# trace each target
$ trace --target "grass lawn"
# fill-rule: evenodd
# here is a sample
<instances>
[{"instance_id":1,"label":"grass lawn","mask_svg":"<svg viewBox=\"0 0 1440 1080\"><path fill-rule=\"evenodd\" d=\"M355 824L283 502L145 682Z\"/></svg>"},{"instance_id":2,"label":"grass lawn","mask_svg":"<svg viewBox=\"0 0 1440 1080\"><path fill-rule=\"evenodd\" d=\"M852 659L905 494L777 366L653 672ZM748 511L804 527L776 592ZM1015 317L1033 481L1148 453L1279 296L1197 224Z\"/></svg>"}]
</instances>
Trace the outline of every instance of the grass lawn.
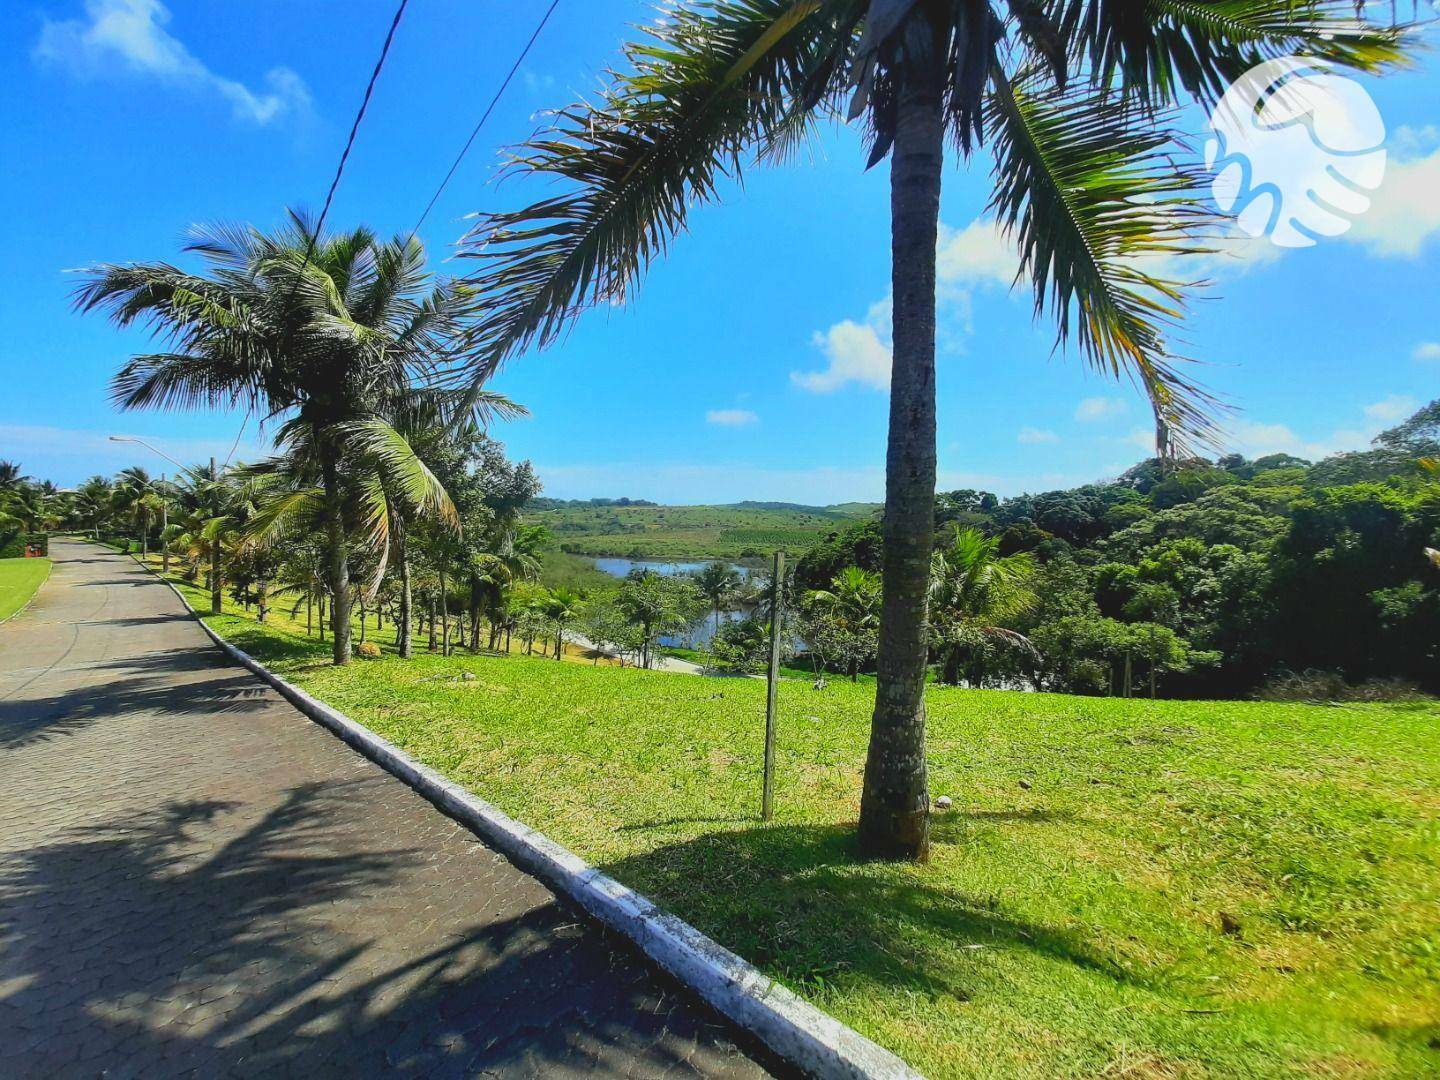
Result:
<instances>
[{"instance_id":1,"label":"grass lawn","mask_svg":"<svg viewBox=\"0 0 1440 1080\"><path fill-rule=\"evenodd\" d=\"M818 693L803 679L781 684L777 821L758 822L764 684L507 657L389 658L330 669L320 644L228 614L213 622L232 641L435 767L674 911L932 1077L1415 1077L1440 1073L1440 711L1427 705L1327 707L1256 703L1137 701L932 688L929 694L932 792L952 796L956 809L935 818L933 859L928 866L857 862L851 846L873 689L835 680ZM477 679L421 681L465 669Z\"/></svg>"},{"instance_id":2,"label":"grass lawn","mask_svg":"<svg viewBox=\"0 0 1440 1080\"><path fill-rule=\"evenodd\" d=\"M43 558L13 558L0 560L0 621L7 619L20 610L30 599L49 574L51 560Z\"/></svg>"}]
</instances>

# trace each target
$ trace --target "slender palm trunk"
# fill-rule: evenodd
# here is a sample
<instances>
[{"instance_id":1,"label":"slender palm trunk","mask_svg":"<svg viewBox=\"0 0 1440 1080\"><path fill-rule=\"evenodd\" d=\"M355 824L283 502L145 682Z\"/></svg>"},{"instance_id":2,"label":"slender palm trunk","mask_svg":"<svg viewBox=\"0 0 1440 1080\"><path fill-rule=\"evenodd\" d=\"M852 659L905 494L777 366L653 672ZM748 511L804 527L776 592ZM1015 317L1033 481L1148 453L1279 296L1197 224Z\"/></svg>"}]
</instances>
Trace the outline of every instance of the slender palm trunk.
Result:
<instances>
[{"instance_id":1,"label":"slender palm trunk","mask_svg":"<svg viewBox=\"0 0 1440 1080\"><path fill-rule=\"evenodd\" d=\"M331 596L332 657L334 665L346 665L351 659L351 605L349 572L337 468L333 453L327 453L322 469L327 509L327 539Z\"/></svg>"},{"instance_id":2,"label":"slender palm trunk","mask_svg":"<svg viewBox=\"0 0 1440 1080\"><path fill-rule=\"evenodd\" d=\"M450 652L450 627L448 615L448 600L444 564L443 559L439 569L440 613L441 625L441 639L440 648L442 656L448 656Z\"/></svg>"},{"instance_id":3,"label":"slender palm trunk","mask_svg":"<svg viewBox=\"0 0 1440 1080\"><path fill-rule=\"evenodd\" d=\"M413 599L412 594L411 571L409 563L404 523L397 515L394 530L397 559L400 571L400 588L397 645L400 658L408 660L411 656L411 627Z\"/></svg>"},{"instance_id":4,"label":"slender palm trunk","mask_svg":"<svg viewBox=\"0 0 1440 1080\"><path fill-rule=\"evenodd\" d=\"M926 599L933 542L936 457L935 351L936 249L943 152L940 63L937 57L909 64L900 87L891 173L893 327L893 354L883 538L883 598L877 662L877 693L865 773L859 828L862 851L872 856L926 860L929 852L924 690L927 658ZM924 18L922 6L912 18Z\"/></svg>"},{"instance_id":5,"label":"slender palm trunk","mask_svg":"<svg viewBox=\"0 0 1440 1080\"><path fill-rule=\"evenodd\" d=\"M257 621L262 624L266 621L269 607L269 584L267 579L261 579L257 584Z\"/></svg>"}]
</instances>

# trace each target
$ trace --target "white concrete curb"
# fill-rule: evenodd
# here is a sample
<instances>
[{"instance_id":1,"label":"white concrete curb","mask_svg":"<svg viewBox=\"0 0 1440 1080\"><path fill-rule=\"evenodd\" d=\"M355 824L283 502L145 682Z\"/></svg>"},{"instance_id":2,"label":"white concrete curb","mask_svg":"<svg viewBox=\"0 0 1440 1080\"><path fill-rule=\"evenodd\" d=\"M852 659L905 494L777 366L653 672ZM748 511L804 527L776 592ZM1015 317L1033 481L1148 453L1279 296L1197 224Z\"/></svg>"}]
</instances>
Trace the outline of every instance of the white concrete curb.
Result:
<instances>
[{"instance_id":1,"label":"white concrete curb","mask_svg":"<svg viewBox=\"0 0 1440 1080\"><path fill-rule=\"evenodd\" d=\"M699 931L598 870L541 833L517 821L366 728L273 673L210 627L175 585L145 566L171 589L220 649L274 688L300 710L434 803L521 867L639 946L652 960L738 1026L755 1035L774 1052L812 1077L852 1080L923 1080L920 1074L896 1056L805 1001Z\"/></svg>"}]
</instances>

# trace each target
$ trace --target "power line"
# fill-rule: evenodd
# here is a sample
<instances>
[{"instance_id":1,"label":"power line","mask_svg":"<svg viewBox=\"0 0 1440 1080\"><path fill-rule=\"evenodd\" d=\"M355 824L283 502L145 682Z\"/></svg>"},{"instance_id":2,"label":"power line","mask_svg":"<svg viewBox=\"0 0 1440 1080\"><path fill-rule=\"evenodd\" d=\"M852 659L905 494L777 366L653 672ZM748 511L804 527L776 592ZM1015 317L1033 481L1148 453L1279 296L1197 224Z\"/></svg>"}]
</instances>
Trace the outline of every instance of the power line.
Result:
<instances>
[{"instance_id":1,"label":"power line","mask_svg":"<svg viewBox=\"0 0 1440 1080\"><path fill-rule=\"evenodd\" d=\"M335 193L342 176L357 135L358 129L365 115L380 73L384 65L403 14L408 4L408 0L401 0L395 12L380 53L370 77L362 101L355 117L316 225L308 239L306 252L300 268L301 274L307 266L329 211Z\"/></svg>"},{"instance_id":2,"label":"power line","mask_svg":"<svg viewBox=\"0 0 1440 1080\"><path fill-rule=\"evenodd\" d=\"M552 0L548 8L473 129L411 231L406 241L406 248L426 220L503 95L558 6L560 0Z\"/></svg>"}]
</instances>

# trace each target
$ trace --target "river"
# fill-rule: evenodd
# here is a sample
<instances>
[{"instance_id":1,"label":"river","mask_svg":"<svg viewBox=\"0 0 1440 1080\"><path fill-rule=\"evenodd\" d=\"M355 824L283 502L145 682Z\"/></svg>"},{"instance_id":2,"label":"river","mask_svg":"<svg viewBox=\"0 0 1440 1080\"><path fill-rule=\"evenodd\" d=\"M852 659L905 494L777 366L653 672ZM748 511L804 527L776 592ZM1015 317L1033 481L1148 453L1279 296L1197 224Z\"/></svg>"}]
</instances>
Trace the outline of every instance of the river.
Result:
<instances>
[{"instance_id":1,"label":"river","mask_svg":"<svg viewBox=\"0 0 1440 1080\"><path fill-rule=\"evenodd\" d=\"M746 584L765 575L765 568L720 560L686 561L671 561L636 559L620 557L595 557L593 561L597 569L617 578L624 578L634 571L647 571L668 576L686 576L696 574L711 562L718 561L734 569ZM702 649L706 647L722 623L741 620L747 613L743 611L721 612L718 624L714 612L706 615L705 619L686 635L661 637L660 642L664 646Z\"/></svg>"}]
</instances>

